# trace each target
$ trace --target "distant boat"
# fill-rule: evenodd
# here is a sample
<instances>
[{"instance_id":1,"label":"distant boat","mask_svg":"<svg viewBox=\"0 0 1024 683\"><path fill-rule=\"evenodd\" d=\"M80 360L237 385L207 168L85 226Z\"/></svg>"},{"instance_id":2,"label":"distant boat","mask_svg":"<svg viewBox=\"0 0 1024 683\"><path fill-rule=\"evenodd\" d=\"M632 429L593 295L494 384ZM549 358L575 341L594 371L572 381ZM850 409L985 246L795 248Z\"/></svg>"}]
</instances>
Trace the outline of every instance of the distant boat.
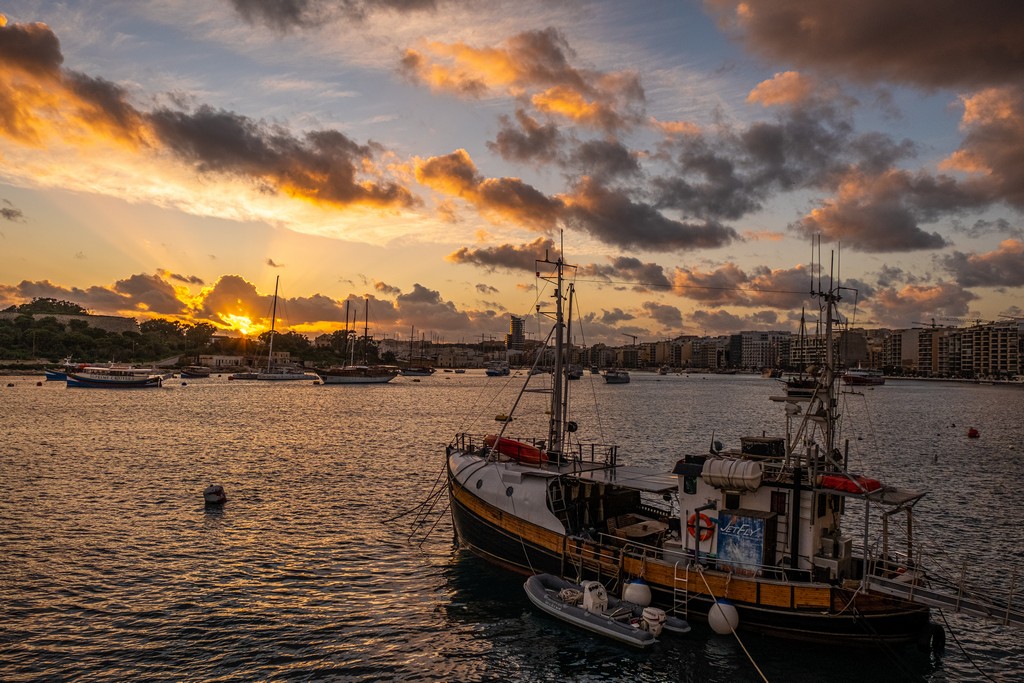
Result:
<instances>
[{"instance_id":1,"label":"distant boat","mask_svg":"<svg viewBox=\"0 0 1024 683\"><path fill-rule=\"evenodd\" d=\"M399 370L402 376L419 377L429 376L433 375L436 371L434 367L423 364L413 364L414 358L415 329L413 326L410 333L409 354L409 364ZM420 353L422 358L422 347Z\"/></svg>"},{"instance_id":2,"label":"distant boat","mask_svg":"<svg viewBox=\"0 0 1024 683\"><path fill-rule=\"evenodd\" d=\"M194 365L182 368L180 373L182 378L206 378L210 376L212 372L211 368L204 366L198 366Z\"/></svg>"},{"instance_id":3,"label":"distant boat","mask_svg":"<svg viewBox=\"0 0 1024 683\"><path fill-rule=\"evenodd\" d=\"M510 374L510 369L508 363L503 361L491 361L486 364L485 369L485 374L492 377L508 375Z\"/></svg>"},{"instance_id":4,"label":"distant boat","mask_svg":"<svg viewBox=\"0 0 1024 683\"><path fill-rule=\"evenodd\" d=\"M389 382L399 374L399 369L393 366L377 365L351 365L342 367L335 367L324 370L317 370L316 373L324 384L376 384Z\"/></svg>"},{"instance_id":5,"label":"distant boat","mask_svg":"<svg viewBox=\"0 0 1024 683\"><path fill-rule=\"evenodd\" d=\"M256 380L273 381L312 380L318 378L315 374L307 372L300 368L292 366L275 366L267 370L256 373Z\"/></svg>"},{"instance_id":6,"label":"distant boat","mask_svg":"<svg viewBox=\"0 0 1024 683\"><path fill-rule=\"evenodd\" d=\"M151 369L145 369L126 367L109 367L89 366L75 372L67 372L67 387L103 388L144 388L161 387L163 376L152 374Z\"/></svg>"},{"instance_id":7,"label":"distant boat","mask_svg":"<svg viewBox=\"0 0 1024 683\"><path fill-rule=\"evenodd\" d=\"M248 371L242 371L233 373L228 376L228 380L254 380L258 379L259 373L250 370Z\"/></svg>"},{"instance_id":8,"label":"distant boat","mask_svg":"<svg viewBox=\"0 0 1024 683\"><path fill-rule=\"evenodd\" d=\"M416 377L429 376L435 374L435 369L428 366L412 366L408 367L400 368L400 374L404 376L412 376Z\"/></svg>"},{"instance_id":9,"label":"distant boat","mask_svg":"<svg viewBox=\"0 0 1024 683\"><path fill-rule=\"evenodd\" d=\"M582 366L578 365L569 365L566 371L566 375L567 379L572 380L578 380L582 378L583 374L583 370Z\"/></svg>"},{"instance_id":10,"label":"distant boat","mask_svg":"<svg viewBox=\"0 0 1024 683\"><path fill-rule=\"evenodd\" d=\"M275 281L275 289L271 317L271 325L267 364L266 370L256 372L255 380L276 381L309 380L316 379L316 375L306 372L302 369L294 366L273 366L273 345L275 334L276 311L278 294L279 275ZM249 377L234 377L234 379L249 379Z\"/></svg>"},{"instance_id":11,"label":"distant boat","mask_svg":"<svg viewBox=\"0 0 1024 683\"><path fill-rule=\"evenodd\" d=\"M608 369L603 375L606 383L611 384L624 384L630 382L630 376L627 370L620 369Z\"/></svg>"},{"instance_id":12,"label":"distant boat","mask_svg":"<svg viewBox=\"0 0 1024 683\"><path fill-rule=\"evenodd\" d=\"M885 379L881 370L861 368L852 368L845 371L842 376L842 380L846 385L865 386L877 386L884 385Z\"/></svg>"},{"instance_id":13,"label":"distant boat","mask_svg":"<svg viewBox=\"0 0 1024 683\"><path fill-rule=\"evenodd\" d=\"M399 369L394 366L368 364L364 347L363 362L358 365L354 363L354 337L349 336L349 364L342 366L337 366L324 370L317 370L316 373L324 384L380 384L389 382L399 374ZM365 303L364 332L364 341L369 339L368 330L368 307L369 303L368 298ZM348 328L348 313L346 308L346 336Z\"/></svg>"}]
</instances>

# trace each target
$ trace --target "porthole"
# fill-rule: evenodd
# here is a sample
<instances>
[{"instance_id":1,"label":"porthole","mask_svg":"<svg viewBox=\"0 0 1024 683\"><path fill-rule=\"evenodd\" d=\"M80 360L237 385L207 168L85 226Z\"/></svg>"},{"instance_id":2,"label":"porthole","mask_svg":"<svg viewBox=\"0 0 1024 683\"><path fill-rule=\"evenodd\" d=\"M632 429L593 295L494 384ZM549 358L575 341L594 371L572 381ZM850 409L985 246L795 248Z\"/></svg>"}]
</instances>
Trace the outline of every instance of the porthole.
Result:
<instances>
[{"instance_id":1,"label":"porthole","mask_svg":"<svg viewBox=\"0 0 1024 683\"><path fill-rule=\"evenodd\" d=\"M506 496L510 498L513 494L513 487L509 486L506 490Z\"/></svg>"},{"instance_id":2,"label":"porthole","mask_svg":"<svg viewBox=\"0 0 1024 683\"><path fill-rule=\"evenodd\" d=\"M482 478L481 480L477 480L476 484L476 488L479 489L482 487Z\"/></svg>"}]
</instances>

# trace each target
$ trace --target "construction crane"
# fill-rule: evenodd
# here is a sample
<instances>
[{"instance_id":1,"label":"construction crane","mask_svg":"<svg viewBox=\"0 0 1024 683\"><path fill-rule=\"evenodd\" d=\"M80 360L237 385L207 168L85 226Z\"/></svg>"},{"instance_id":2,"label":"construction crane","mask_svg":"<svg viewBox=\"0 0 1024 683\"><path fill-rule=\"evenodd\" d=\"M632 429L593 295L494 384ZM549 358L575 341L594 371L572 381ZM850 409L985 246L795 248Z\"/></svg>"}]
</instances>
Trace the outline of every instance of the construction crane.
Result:
<instances>
[{"instance_id":1,"label":"construction crane","mask_svg":"<svg viewBox=\"0 0 1024 683\"><path fill-rule=\"evenodd\" d=\"M983 320L978 318L972 319L949 317L944 317L939 319L943 320L960 323L972 323L976 326L979 326Z\"/></svg>"},{"instance_id":2,"label":"construction crane","mask_svg":"<svg viewBox=\"0 0 1024 683\"><path fill-rule=\"evenodd\" d=\"M634 347L636 345L638 337L635 335L625 334L627 333L622 333L622 335L632 339Z\"/></svg>"},{"instance_id":3,"label":"construction crane","mask_svg":"<svg viewBox=\"0 0 1024 683\"><path fill-rule=\"evenodd\" d=\"M940 327L945 327L936 323L936 318L931 318L931 323L916 321L910 321L915 325L920 325L932 328L933 329Z\"/></svg>"}]
</instances>

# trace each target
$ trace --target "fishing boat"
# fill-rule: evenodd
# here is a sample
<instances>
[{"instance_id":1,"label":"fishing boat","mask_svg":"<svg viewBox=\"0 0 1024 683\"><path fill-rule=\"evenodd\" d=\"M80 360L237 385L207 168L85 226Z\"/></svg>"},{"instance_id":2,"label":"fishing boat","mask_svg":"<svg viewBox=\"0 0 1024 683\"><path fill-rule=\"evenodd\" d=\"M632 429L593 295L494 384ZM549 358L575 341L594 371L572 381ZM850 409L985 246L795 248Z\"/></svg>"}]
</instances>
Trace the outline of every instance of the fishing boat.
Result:
<instances>
[{"instance_id":1,"label":"fishing boat","mask_svg":"<svg viewBox=\"0 0 1024 683\"><path fill-rule=\"evenodd\" d=\"M629 372L623 369L609 369L603 373L603 378L607 384L623 384L631 382Z\"/></svg>"},{"instance_id":2,"label":"fishing boat","mask_svg":"<svg viewBox=\"0 0 1024 683\"><path fill-rule=\"evenodd\" d=\"M154 373L149 369L126 367L87 366L77 371L67 373L67 386L72 387L125 389L130 388L150 388L162 386L162 376Z\"/></svg>"},{"instance_id":3,"label":"fishing boat","mask_svg":"<svg viewBox=\"0 0 1024 683\"><path fill-rule=\"evenodd\" d=\"M505 433L515 422L502 422L498 434L457 433L445 450L449 508L459 545L497 565L524 574L546 573L569 579L599 581L617 594L633 579L643 579L651 590L651 605L688 621L707 619L714 630L719 631L721 604L730 604L726 629L835 646L885 647L905 643L936 642L943 630L930 621L930 610L914 594L891 589L921 586L927 577L914 561L913 507L927 492L902 488L846 471L838 440L838 363L831 327L838 323L839 284L812 289L826 319L828 347L818 389L806 402L788 401L780 413L780 436L758 435L741 439L739 448L726 450L712 438L711 452L688 454L659 470L621 463L619 445L586 437L600 429L572 420L565 369L564 271L572 266L546 259L538 262L538 275L554 289L552 340L556 364L545 433L513 437Z\"/></svg>"},{"instance_id":4,"label":"fishing boat","mask_svg":"<svg viewBox=\"0 0 1024 683\"><path fill-rule=\"evenodd\" d=\"M584 581L580 585L551 574L536 574L528 578L524 585L524 591L531 602L545 613L573 625L635 647L645 648L655 643L662 630L682 634L689 632L691 628L686 621L677 617L669 617L661 609L619 599L608 595L604 585L597 581Z\"/></svg>"},{"instance_id":5,"label":"fishing boat","mask_svg":"<svg viewBox=\"0 0 1024 683\"><path fill-rule=\"evenodd\" d=\"M879 386L885 384L885 379L881 370L862 368L849 368L842 374L842 380L845 384L855 386Z\"/></svg>"}]
</instances>

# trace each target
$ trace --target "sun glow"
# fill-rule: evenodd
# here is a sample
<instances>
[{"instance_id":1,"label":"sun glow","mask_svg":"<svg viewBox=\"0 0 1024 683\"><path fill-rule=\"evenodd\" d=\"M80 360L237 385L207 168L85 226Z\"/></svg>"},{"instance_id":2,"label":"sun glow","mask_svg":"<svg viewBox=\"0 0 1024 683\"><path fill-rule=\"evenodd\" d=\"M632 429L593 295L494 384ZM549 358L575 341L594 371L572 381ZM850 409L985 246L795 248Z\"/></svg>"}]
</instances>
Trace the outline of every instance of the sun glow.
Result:
<instances>
[{"instance_id":1,"label":"sun glow","mask_svg":"<svg viewBox=\"0 0 1024 683\"><path fill-rule=\"evenodd\" d=\"M244 316L231 314L217 313L218 317L220 318L224 325L230 329L239 331L242 335L249 336L263 332L269 328L261 323L253 322L248 316Z\"/></svg>"}]
</instances>

